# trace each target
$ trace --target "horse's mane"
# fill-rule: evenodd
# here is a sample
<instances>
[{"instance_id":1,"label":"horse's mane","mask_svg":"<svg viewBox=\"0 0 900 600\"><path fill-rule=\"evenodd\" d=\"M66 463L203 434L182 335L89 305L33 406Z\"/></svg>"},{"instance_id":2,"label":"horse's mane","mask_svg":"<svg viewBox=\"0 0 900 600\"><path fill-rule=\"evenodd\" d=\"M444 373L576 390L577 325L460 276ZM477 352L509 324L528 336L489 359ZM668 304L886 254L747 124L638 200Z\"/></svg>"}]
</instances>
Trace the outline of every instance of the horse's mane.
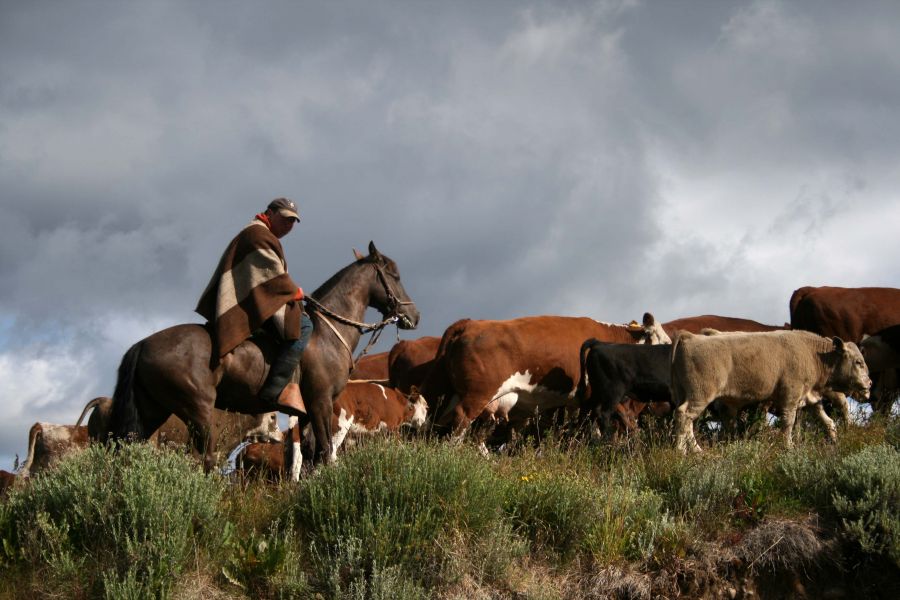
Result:
<instances>
[{"instance_id":1,"label":"horse's mane","mask_svg":"<svg viewBox=\"0 0 900 600\"><path fill-rule=\"evenodd\" d=\"M361 264L373 264L375 261L371 255L357 260L344 267L332 276L311 294L315 299L320 300L332 292L339 288L340 284L346 284L347 281L346 274L351 268L354 268Z\"/></svg>"}]
</instances>

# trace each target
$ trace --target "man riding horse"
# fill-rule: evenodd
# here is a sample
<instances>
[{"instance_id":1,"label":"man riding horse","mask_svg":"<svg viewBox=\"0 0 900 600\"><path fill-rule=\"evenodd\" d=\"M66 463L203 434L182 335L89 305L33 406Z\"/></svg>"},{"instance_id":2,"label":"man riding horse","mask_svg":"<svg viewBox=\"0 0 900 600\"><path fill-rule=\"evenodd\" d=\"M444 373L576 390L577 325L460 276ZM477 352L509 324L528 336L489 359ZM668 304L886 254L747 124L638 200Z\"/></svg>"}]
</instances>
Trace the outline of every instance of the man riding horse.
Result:
<instances>
[{"instance_id":1,"label":"man riding horse","mask_svg":"<svg viewBox=\"0 0 900 600\"><path fill-rule=\"evenodd\" d=\"M290 278L280 239L287 235L300 220L295 203L287 198L278 198L269 203L265 211L257 215L230 242L197 305L196 312L206 318L215 344L213 358L220 360L261 328L281 341L279 352L257 397L273 410L293 409L305 412L298 384L288 384L313 331L312 322L302 308L303 290Z\"/></svg>"}]
</instances>

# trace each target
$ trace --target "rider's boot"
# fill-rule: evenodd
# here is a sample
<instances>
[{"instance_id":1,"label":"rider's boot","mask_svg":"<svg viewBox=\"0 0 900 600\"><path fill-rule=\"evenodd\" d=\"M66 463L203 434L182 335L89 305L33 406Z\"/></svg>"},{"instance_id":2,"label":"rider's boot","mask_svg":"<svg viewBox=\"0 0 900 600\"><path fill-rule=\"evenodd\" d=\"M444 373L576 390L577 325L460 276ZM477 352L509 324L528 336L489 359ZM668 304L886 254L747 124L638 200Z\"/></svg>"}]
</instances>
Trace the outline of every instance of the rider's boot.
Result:
<instances>
[{"instance_id":1,"label":"rider's boot","mask_svg":"<svg viewBox=\"0 0 900 600\"><path fill-rule=\"evenodd\" d=\"M290 385L291 378L305 347L298 339L282 346L280 354L270 368L266 381L258 393L258 398L267 405L281 405L298 411L305 412L305 407L299 394L299 388L296 384Z\"/></svg>"}]
</instances>

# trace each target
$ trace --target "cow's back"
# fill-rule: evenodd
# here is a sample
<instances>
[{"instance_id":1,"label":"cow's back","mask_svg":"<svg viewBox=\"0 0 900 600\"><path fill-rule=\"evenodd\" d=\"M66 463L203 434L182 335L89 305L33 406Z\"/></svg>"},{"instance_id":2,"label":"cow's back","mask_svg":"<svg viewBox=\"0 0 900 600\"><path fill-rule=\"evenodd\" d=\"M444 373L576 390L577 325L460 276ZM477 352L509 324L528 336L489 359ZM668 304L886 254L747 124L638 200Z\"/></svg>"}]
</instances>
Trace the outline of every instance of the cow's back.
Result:
<instances>
[{"instance_id":1,"label":"cow's back","mask_svg":"<svg viewBox=\"0 0 900 600\"><path fill-rule=\"evenodd\" d=\"M389 354L388 361L389 383L391 387L406 393L411 392L413 387L421 389L434 362L441 341L441 337L427 336L413 340L403 340L394 345Z\"/></svg>"},{"instance_id":2,"label":"cow's back","mask_svg":"<svg viewBox=\"0 0 900 600\"><path fill-rule=\"evenodd\" d=\"M366 380L387 381L389 376L388 363L388 351L376 354L363 356L355 366L349 377L352 380Z\"/></svg>"},{"instance_id":3,"label":"cow's back","mask_svg":"<svg viewBox=\"0 0 900 600\"><path fill-rule=\"evenodd\" d=\"M877 287L845 288L824 286L800 288L793 293L790 300L791 324L793 328L811 331L827 337L835 336L856 343L860 342L864 334L872 335L889 326L900 323L900 289L895 288Z\"/></svg>"},{"instance_id":4,"label":"cow's back","mask_svg":"<svg viewBox=\"0 0 900 600\"><path fill-rule=\"evenodd\" d=\"M782 330L786 327L764 324L748 319L715 315L703 315L699 316L680 318L663 324L663 328L671 337L682 331L696 334L705 329L713 329L724 332L761 332Z\"/></svg>"}]
</instances>

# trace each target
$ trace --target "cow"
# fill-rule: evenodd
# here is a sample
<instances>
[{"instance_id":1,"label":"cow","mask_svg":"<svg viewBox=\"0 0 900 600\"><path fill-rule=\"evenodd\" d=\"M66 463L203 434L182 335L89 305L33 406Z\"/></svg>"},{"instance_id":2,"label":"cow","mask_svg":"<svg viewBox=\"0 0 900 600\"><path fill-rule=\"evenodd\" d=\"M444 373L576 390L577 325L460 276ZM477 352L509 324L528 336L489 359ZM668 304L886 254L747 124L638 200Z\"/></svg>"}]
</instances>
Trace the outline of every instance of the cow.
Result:
<instances>
[{"instance_id":1,"label":"cow","mask_svg":"<svg viewBox=\"0 0 900 600\"><path fill-rule=\"evenodd\" d=\"M0 498L5 497L8 492L17 482L16 474L0 469Z\"/></svg>"},{"instance_id":2,"label":"cow","mask_svg":"<svg viewBox=\"0 0 900 600\"><path fill-rule=\"evenodd\" d=\"M374 381L381 382L387 382L388 378L388 351L371 355L364 355L356 364L350 374L350 380Z\"/></svg>"},{"instance_id":3,"label":"cow","mask_svg":"<svg viewBox=\"0 0 900 600\"><path fill-rule=\"evenodd\" d=\"M349 437L380 432L397 432L404 424L418 429L426 422L428 405L423 398L416 392L409 396L380 384L369 382L350 381L334 402L332 422L332 459L336 459L338 450ZM284 444L250 444L241 454L238 463L246 468L251 467L267 474L284 474L287 465L291 465L290 478L296 481L299 477L304 450L311 457L312 447L300 448L298 442L300 438L305 443L313 442L311 425L307 424L298 439L296 426L291 426L293 448L286 448Z\"/></svg>"},{"instance_id":4,"label":"cow","mask_svg":"<svg viewBox=\"0 0 900 600\"><path fill-rule=\"evenodd\" d=\"M849 288L825 286L821 287L806 286L795 290L790 297L789 306L792 328L811 331L827 337L836 336L859 345L865 335L873 335L892 325L900 324L900 288L872 287ZM871 402L874 411L886 414L890 412L893 401L897 394L897 369L890 369L877 374Z\"/></svg>"},{"instance_id":5,"label":"cow","mask_svg":"<svg viewBox=\"0 0 900 600\"><path fill-rule=\"evenodd\" d=\"M432 368L423 386L422 393L429 403L435 429L448 434L456 441L462 440L475 419L487 424L487 435L499 420L518 427L531 417L564 408L576 408L575 393L580 371L579 350L583 341L592 337L604 341L624 343L668 341L668 337L648 312L643 324L617 325L582 317L546 316L526 317L503 321L460 320L450 326L444 333Z\"/></svg>"},{"instance_id":6,"label":"cow","mask_svg":"<svg viewBox=\"0 0 900 600\"><path fill-rule=\"evenodd\" d=\"M376 383L366 382L349 382L336 399L333 406L332 427L332 459L336 459L337 451L349 435L355 436L369 434L383 431L396 432L404 425L410 425L416 430L426 423L428 406L424 398L415 390L408 396L394 389ZM312 440L311 426L307 424L301 437L305 440Z\"/></svg>"},{"instance_id":7,"label":"cow","mask_svg":"<svg viewBox=\"0 0 900 600\"><path fill-rule=\"evenodd\" d=\"M441 338L436 336L427 336L412 340L403 340L393 346L388 356L389 386L403 393L411 393L413 388L421 389L435 359Z\"/></svg>"},{"instance_id":8,"label":"cow","mask_svg":"<svg viewBox=\"0 0 900 600\"><path fill-rule=\"evenodd\" d=\"M900 325L892 325L871 336L865 335L859 345L871 374L876 381L875 388L879 397L879 402L872 404L877 413L889 414L898 394L898 373L900 369Z\"/></svg>"},{"instance_id":9,"label":"cow","mask_svg":"<svg viewBox=\"0 0 900 600\"><path fill-rule=\"evenodd\" d=\"M849 342L860 343L864 334L872 335L892 325L900 324L900 289L877 287L845 288L839 287L807 287L796 289L790 298L789 305L792 328L810 331L829 337L835 336Z\"/></svg>"},{"instance_id":10,"label":"cow","mask_svg":"<svg viewBox=\"0 0 900 600\"><path fill-rule=\"evenodd\" d=\"M613 434L613 416L617 414L624 415L620 406L628 395L640 402L629 405L631 415L635 428L640 412L651 403L662 403L671 404L670 383L671 359L671 344L649 345L610 343L591 338L582 343L580 354L580 375L576 395L582 414L593 413L599 420L603 436L607 438ZM632 429L627 421L623 421L627 429Z\"/></svg>"},{"instance_id":11,"label":"cow","mask_svg":"<svg viewBox=\"0 0 900 600\"><path fill-rule=\"evenodd\" d=\"M890 369L900 368L900 323L883 329L872 335L864 335L859 345L865 359L870 372L880 372Z\"/></svg>"},{"instance_id":12,"label":"cow","mask_svg":"<svg viewBox=\"0 0 900 600\"><path fill-rule=\"evenodd\" d=\"M290 444L282 442L252 442L241 448L235 457L235 466L238 472L246 476L257 476L274 483L281 481L288 474L285 467L291 467L290 473L292 480L299 480L299 468L302 463L300 443L300 432L297 426L298 417L291 417L288 429L282 432L283 439L291 442ZM296 476L293 468L296 464ZM295 454L299 460L294 460Z\"/></svg>"},{"instance_id":13,"label":"cow","mask_svg":"<svg viewBox=\"0 0 900 600\"><path fill-rule=\"evenodd\" d=\"M87 426L78 425L65 425L42 422L33 424L29 432L29 441L27 458L17 473L22 477L28 477L52 467L63 458L86 448L90 442Z\"/></svg>"},{"instance_id":14,"label":"cow","mask_svg":"<svg viewBox=\"0 0 900 600\"><path fill-rule=\"evenodd\" d=\"M821 394L829 390L868 396L871 383L863 357L856 345L836 337L831 339L804 331L775 331L771 332L704 336L682 333L673 346L671 385L673 400L676 404L676 446L683 451L701 451L693 433L693 423L712 401L718 399L727 407L733 408L771 400L774 409L781 415L784 440L787 447L792 447L792 432L798 408L815 400L815 394Z\"/></svg>"}]
</instances>

